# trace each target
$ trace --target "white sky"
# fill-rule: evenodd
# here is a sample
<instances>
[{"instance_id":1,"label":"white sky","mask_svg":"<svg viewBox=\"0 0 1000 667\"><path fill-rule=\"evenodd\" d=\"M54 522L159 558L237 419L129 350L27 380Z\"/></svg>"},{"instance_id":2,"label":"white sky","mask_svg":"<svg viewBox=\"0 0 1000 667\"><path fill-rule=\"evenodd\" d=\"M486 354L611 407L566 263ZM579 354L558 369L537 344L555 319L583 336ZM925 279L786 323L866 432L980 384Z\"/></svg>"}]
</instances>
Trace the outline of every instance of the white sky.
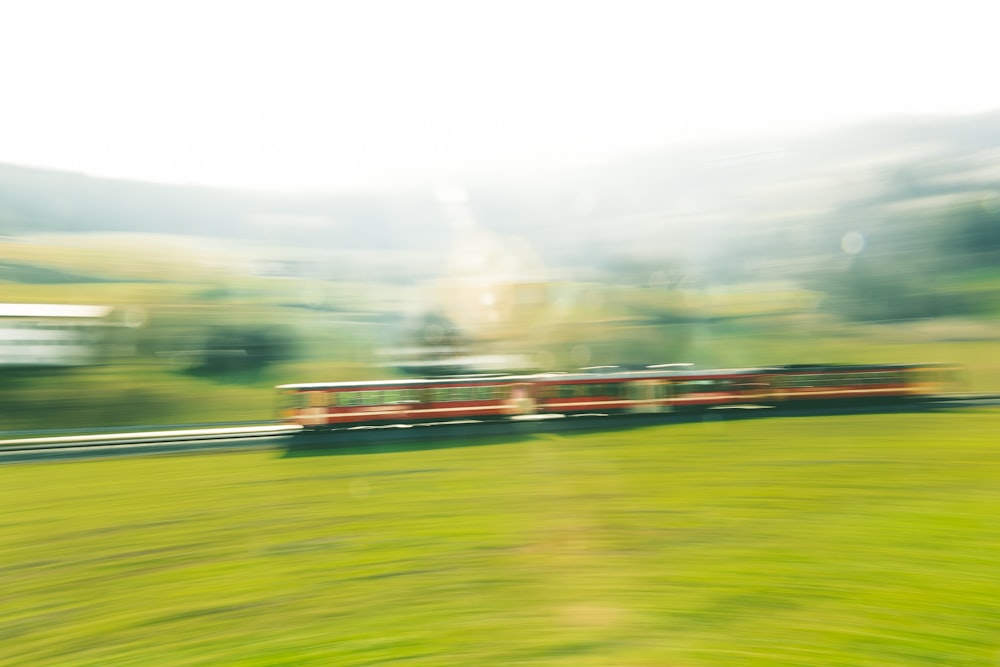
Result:
<instances>
[{"instance_id":1,"label":"white sky","mask_svg":"<svg viewBox=\"0 0 1000 667\"><path fill-rule=\"evenodd\" d=\"M376 184L411 174L437 175L474 167L577 160L619 150L753 132L797 129L883 114L971 113L1000 107L996 37L1000 0L825 0L703 0L634 2L626 0L403 0L305 1L0 0L0 161L137 179L272 188L316 188Z\"/></svg>"}]
</instances>

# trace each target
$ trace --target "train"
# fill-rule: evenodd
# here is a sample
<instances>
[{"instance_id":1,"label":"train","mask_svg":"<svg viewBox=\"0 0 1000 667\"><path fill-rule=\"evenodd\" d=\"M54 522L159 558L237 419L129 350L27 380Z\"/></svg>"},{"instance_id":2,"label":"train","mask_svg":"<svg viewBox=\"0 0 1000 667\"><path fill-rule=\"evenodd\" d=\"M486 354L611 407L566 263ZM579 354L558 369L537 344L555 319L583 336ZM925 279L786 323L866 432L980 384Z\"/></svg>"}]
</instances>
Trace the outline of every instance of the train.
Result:
<instances>
[{"instance_id":1,"label":"train","mask_svg":"<svg viewBox=\"0 0 1000 667\"><path fill-rule=\"evenodd\" d=\"M914 364L801 364L748 368L697 370L680 363L631 370L601 369L521 375L483 375L344 382L284 384L276 387L280 398L280 418L283 423L299 425L305 429L318 430L394 424L411 424L463 420L491 421L552 415L574 416L687 412L734 406L789 407L836 403L860 404L926 400L937 395L952 381L956 368L948 363Z\"/></svg>"}]
</instances>

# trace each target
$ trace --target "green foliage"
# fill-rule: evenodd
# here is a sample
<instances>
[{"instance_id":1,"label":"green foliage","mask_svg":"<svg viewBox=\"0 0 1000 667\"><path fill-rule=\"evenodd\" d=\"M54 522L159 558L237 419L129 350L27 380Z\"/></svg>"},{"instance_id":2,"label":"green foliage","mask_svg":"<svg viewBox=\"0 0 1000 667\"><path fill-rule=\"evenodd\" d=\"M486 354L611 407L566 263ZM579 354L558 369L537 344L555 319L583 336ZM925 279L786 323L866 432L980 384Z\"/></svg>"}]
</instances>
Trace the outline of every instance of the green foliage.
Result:
<instances>
[{"instance_id":1,"label":"green foliage","mask_svg":"<svg viewBox=\"0 0 1000 667\"><path fill-rule=\"evenodd\" d=\"M997 523L1000 411L701 422L620 432L355 447L282 456L273 452L163 457L5 467L0 502L9 511L0 529L0 570L7 574L0 602L0 663L66 667L121 665L339 665L407 664L440 667L476 665L758 667L781 665L871 665L977 667L995 662L1000 634L1000 584L995 574L1000 542Z\"/></svg>"},{"instance_id":2,"label":"green foliage","mask_svg":"<svg viewBox=\"0 0 1000 667\"><path fill-rule=\"evenodd\" d=\"M970 202L950 212L942 222L948 230L948 238L949 250L957 254L961 263L956 268L966 269L978 266L995 269L1000 259L1000 204L995 197L986 201Z\"/></svg>"},{"instance_id":3,"label":"green foliage","mask_svg":"<svg viewBox=\"0 0 1000 667\"><path fill-rule=\"evenodd\" d=\"M296 342L289 330L283 327L252 327L218 326L212 328L207 336L197 364L192 370L196 374L209 375L258 374L268 367L279 362L294 359L296 352Z\"/></svg>"},{"instance_id":4,"label":"green foliage","mask_svg":"<svg viewBox=\"0 0 1000 667\"><path fill-rule=\"evenodd\" d=\"M861 257L852 262L846 271L836 274L828 279L827 290L831 297L832 310L857 321L889 321L975 314L976 304L966 299L962 295L946 293L935 284L936 275L905 264L865 257Z\"/></svg>"},{"instance_id":5,"label":"green foliage","mask_svg":"<svg viewBox=\"0 0 1000 667\"><path fill-rule=\"evenodd\" d=\"M211 380L174 372L167 368L152 368L144 366L105 366L89 368L5 371L0 386L0 432L34 429L63 429L243 421L267 419L274 417L273 387L278 377L264 372L241 383L220 384Z\"/></svg>"}]
</instances>

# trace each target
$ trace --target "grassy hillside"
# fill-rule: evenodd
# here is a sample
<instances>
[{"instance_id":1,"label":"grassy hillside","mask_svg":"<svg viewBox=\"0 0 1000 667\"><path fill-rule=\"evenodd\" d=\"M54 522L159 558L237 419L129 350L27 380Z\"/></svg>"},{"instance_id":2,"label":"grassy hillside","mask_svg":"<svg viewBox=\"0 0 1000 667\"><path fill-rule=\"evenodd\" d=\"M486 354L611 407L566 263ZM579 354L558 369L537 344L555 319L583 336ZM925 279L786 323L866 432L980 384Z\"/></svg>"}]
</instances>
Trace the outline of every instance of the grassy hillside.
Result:
<instances>
[{"instance_id":1,"label":"grassy hillside","mask_svg":"<svg viewBox=\"0 0 1000 667\"><path fill-rule=\"evenodd\" d=\"M719 421L601 433L344 449L295 455L266 452L11 466L5 469L0 501L9 511L0 529L0 569L8 575L0 602L0 664L71 667L118 665L362 665L717 666L733 665L976 666L993 663L1000 648L1000 584L995 576L1000 540L997 524L1000 411Z\"/></svg>"}]
</instances>

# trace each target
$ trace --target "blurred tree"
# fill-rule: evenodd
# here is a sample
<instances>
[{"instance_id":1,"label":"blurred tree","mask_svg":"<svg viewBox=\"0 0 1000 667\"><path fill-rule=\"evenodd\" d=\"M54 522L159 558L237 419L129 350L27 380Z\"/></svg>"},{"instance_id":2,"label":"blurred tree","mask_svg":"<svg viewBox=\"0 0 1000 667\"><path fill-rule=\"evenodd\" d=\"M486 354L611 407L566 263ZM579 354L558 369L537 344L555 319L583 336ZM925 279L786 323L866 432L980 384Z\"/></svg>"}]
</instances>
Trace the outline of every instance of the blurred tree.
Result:
<instances>
[{"instance_id":1,"label":"blurred tree","mask_svg":"<svg viewBox=\"0 0 1000 667\"><path fill-rule=\"evenodd\" d=\"M947 219L942 222L948 230L950 245L947 249L957 256L953 257L953 265L957 267L975 266L995 268L1000 260L1000 202L996 199L971 202L948 212Z\"/></svg>"},{"instance_id":2,"label":"blurred tree","mask_svg":"<svg viewBox=\"0 0 1000 667\"><path fill-rule=\"evenodd\" d=\"M195 367L190 370L198 374L217 375L248 372L257 373L274 363L294 358L297 348L297 344L290 332L282 328L274 327L267 328L226 326L213 328L209 331Z\"/></svg>"}]
</instances>

